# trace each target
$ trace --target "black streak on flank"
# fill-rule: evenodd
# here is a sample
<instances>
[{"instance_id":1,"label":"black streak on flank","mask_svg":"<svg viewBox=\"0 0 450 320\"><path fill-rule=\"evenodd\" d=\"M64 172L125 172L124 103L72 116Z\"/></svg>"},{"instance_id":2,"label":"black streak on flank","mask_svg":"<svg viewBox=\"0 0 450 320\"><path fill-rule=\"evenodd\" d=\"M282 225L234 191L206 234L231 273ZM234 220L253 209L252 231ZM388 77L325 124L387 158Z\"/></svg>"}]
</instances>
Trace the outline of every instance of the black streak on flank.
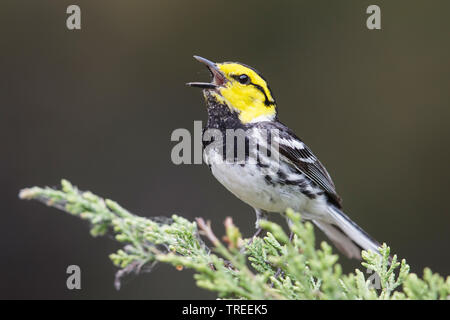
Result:
<instances>
[{"instance_id":1,"label":"black streak on flank","mask_svg":"<svg viewBox=\"0 0 450 320\"><path fill-rule=\"evenodd\" d=\"M316 195L315 195L311 192L307 190L302 190L301 192L309 198L311 199L315 199L316 197Z\"/></svg>"},{"instance_id":2,"label":"black streak on flank","mask_svg":"<svg viewBox=\"0 0 450 320\"><path fill-rule=\"evenodd\" d=\"M270 185L274 185L274 183L272 177L268 175L265 175L264 180L265 178L266 183Z\"/></svg>"}]
</instances>

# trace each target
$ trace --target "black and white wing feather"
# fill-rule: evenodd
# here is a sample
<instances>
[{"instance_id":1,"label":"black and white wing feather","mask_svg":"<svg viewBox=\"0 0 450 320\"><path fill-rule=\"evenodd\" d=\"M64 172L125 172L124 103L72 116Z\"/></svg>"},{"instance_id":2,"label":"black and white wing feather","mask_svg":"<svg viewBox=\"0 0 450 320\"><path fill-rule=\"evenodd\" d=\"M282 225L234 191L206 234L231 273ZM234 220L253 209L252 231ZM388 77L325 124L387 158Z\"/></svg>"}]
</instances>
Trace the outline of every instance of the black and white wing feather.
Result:
<instances>
[{"instance_id":1,"label":"black and white wing feather","mask_svg":"<svg viewBox=\"0 0 450 320\"><path fill-rule=\"evenodd\" d=\"M330 176L325 168L307 146L288 128L282 124L276 121L259 123L260 128L268 130L277 129L278 147L280 155L280 160L288 164L291 168L307 177L311 183L319 187L326 195L331 204L326 209L328 215L332 222L319 219L312 219L315 224L327 235L336 246L340 250L350 258L361 258L361 249L378 252L379 243L372 238L342 211L342 201L336 192L334 184ZM276 141L271 133L271 140ZM271 150L277 149L272 147Z\"/></svg>"},{"instance_id":2,"label":"black and white wing feather","mask_svg":"<svg viewBox=\"0 0 450 320\"><path fill-rule=\"evenodd\" d=\"M290 129L279 122L264 122L259 125L263 125L267 129L276 129L278 133L278 146L280 154L284 159L300 172L302 173L323 190L327 194L329 198L338 208L342 208L342 201L335 189L335 186L330 176L325 168L318 159L312 152Z\"/></svg>"}]
</instances>

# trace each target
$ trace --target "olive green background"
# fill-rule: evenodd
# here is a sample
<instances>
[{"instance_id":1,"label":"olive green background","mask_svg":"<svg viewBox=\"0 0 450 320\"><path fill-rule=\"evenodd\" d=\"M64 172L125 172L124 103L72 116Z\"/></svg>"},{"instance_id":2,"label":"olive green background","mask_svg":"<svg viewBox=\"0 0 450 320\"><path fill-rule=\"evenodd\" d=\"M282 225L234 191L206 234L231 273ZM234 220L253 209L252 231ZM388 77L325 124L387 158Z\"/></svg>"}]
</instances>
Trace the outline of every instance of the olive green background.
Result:
<instances>
[{"instance_id":1,"label":"olive green background","mask_svg":"<svg viewBox=\"0 0 450 320\"><path fill-rule=\"evenodd\" d=\"M159 265L151 272L127 280L119 292L113 288L115 270L107 256L120 246L109 238L91 238L86 222L33 202L20 201L16 196L20 188L35 185L58 186L60 178L67 178L80 187L116 200L133 212L145 216L180 214L190 219L200 216L211 219L218 234L222 234L222 220L231 215L246 237L253 233L254 216L252 209L227 192L211 175L205 165L173 165L170 159L172 131L177 128L193 129L193 121L207 119L200 90L185 87L185 82L209 80L208 71L191 57L195 54L217 61L239 61L255 67L267 78L277 100L280 119L292 128L316 153L332 175L348 215L378 240L386 242L419 273L426 265L444 275L450 274L450 211L448 202L450 187L450 42L449 1L301 1L49 1L3 1L0 6L0 132L1 136L0 179L0 298L101 298L112 299L215 298L214 294L196 288L190 271L180 272L169 266ZM65 27L66 9L69 4L79 4L82 11L82 31L70 31ZM66 289L66 267L71 264L80 265L82 272L82 290L73 292ZM377 3L382 9L382 30L371 31L366 28L366 7ZM341 257L347 272L359 264Z\"/></svg>"}]
</instances>

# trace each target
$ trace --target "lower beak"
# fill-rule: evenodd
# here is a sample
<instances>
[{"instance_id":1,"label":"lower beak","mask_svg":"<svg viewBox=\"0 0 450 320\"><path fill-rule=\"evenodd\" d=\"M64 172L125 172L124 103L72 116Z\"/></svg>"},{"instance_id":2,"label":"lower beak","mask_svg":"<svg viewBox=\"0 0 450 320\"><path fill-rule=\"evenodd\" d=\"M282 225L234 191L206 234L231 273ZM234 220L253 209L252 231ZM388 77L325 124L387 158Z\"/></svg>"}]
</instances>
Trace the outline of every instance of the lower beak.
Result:
<instances>
[{"instance_id":1,"label":"lower beak","mask_svg":"<svg viewBox=\"0 0 450 320\"><path fill-rule=\"evenodd\" d=\"M185 85L192 87L197 87L205 89L214 89L218 87L223 85L227 80L223 74L219 69L216 64L209 60L199 56L194 56L195 59L204 64L205 64L211 73L213 77L212 81L211 83L197 82L190 82Z\"/></svg>"}]
</instances>

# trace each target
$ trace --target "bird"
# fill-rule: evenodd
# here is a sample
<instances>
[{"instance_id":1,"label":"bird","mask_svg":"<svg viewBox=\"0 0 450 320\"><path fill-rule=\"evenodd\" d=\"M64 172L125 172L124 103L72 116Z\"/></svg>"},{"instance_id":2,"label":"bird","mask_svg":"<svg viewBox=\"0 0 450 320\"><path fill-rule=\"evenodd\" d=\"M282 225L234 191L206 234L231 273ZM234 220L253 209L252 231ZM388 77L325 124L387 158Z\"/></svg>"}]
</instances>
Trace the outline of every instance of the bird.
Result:
<instances>
[{"instance_id":1,"label":"bird","mask_svg":"<svg viewBox=\"0 0 450 320\"><path fill-rule=\"evenodd\" d=\"M211 74L212 82L190 82L185 85L202 89L207 109L207 121L203 129L203 158L213 175L226 189L255 210L256 216L256 236L261 232L260 221L275 213L284 215L289 208L301 214L302 219L311 220L329 238L336 248L349 258L361 259L361 250L370 250L378 253L379 243L370 236L344 213L341 199L328 172L311 150L293 131L279 120L278 109L274 96L265 78L254 68L240 62L229 62L215 63L198 55L193 57L205 65ZM236 140L244 141L243 154L237 159ZM237 131L244 132L244 140L239 140L237 135L229 139L222 138L232 136L228 133Z\"/></svg>"}]
</instances>

